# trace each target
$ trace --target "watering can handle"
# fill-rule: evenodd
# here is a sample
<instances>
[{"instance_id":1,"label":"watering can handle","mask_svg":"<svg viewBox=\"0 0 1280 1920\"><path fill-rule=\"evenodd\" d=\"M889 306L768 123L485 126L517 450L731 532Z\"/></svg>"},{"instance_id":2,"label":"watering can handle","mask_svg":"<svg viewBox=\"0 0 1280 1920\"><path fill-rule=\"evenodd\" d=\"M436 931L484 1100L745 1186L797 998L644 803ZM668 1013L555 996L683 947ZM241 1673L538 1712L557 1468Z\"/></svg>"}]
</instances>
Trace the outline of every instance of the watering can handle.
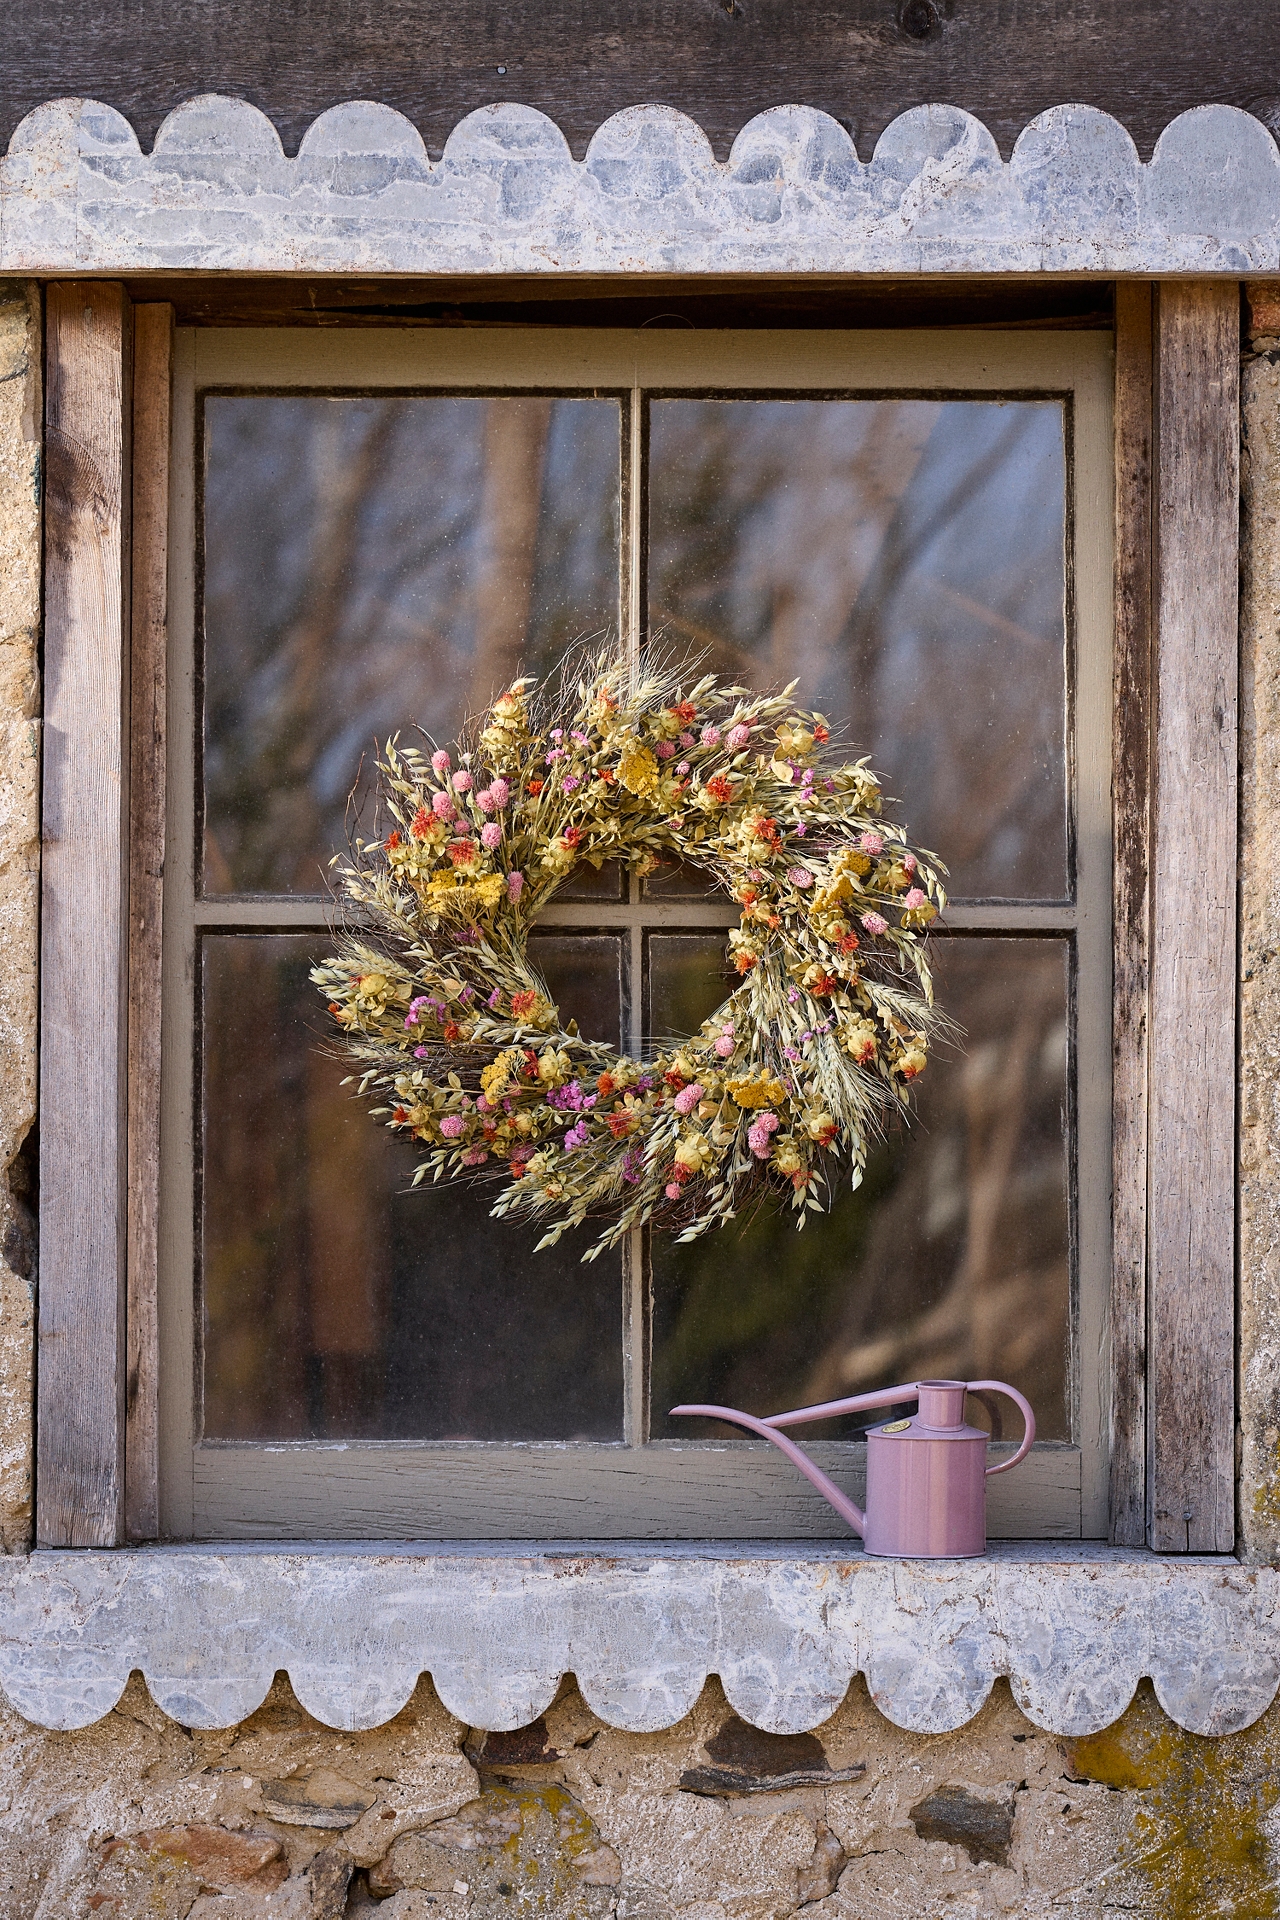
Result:
<instances>
[{"instance_id":1,"label":"watering can handle","mask_svg":"<svg viewBox=\"0 0 1280 1920\"><path fill-rule=\"evenodd\" d=\"M1034 1413L1028 1401L1015 1389L1005 1383L992 1380L980 1380L966 1383L966 1391L975 1395L985 1391L996 1392L1012 1400L1021 1412L1024 1422L1024 1434L1020 1445L1011 1457L986 1468L985 1472L988 1477L1011 1470L1025 1458L1035 1440L1036 1428Z\"/></svg>"}]
</instances>

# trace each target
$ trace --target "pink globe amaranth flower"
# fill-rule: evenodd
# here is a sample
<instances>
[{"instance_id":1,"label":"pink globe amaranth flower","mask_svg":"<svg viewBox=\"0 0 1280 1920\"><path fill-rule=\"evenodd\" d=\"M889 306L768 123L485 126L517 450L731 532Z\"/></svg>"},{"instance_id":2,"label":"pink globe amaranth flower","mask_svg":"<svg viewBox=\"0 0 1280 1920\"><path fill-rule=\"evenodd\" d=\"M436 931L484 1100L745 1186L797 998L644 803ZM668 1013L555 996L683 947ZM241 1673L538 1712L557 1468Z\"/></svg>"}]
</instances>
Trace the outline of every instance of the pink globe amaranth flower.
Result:
<instances>
[{"instance_id":1,"label":"pink globe amaranth flower","mask_svg":"<svg viewBox=\"0 0 1280 1920\"><path fill-rule=\"evenodd\" d=\"M524 877L521 871L513 870L507 875L507 884L509 897L513 903L519 902L524 886Z\"/></svg>"},{"instance_id":2,"label":"pink globe amaranth flower","mask_svg":"<svg viewBox=\"0 0 1280 1920\"><path fill-rule=\"evenodd\" d=\"M682 776L687 776L691 770L691 764L686 760L681 760L677 766L677 773Z\"/></svg>"},{"instance_id":3,"label":"pink globe amaranth flower","mask_svg":"<svg viewBox=\"0 0 1280 1920\"><path fill-rule=\"evenodd\" d=\"M473 775L465 768L461 768L452 775L451 785L456 793L464 793L471 790L473 786Z\"/></svg>"},{"instance_id":4,"label":"pink globe amaranth flower","mask_svg":"<svg viewBox=\"0 0 1280 1920\"><path fill-rule=\"evenodd\" d=\"M683 750L687 751L695 745L695 736L686 730L679 735L678 744Z\"/></svg>"},{"instance_id":5,"label":"pink globe amaranth flower","mask_svg":"<svg viewBox=\"0 0 1280 1920\"><path fill-rule=\"evenodd\" d=\"M720 728L712 723L703 727L699 736L703 746L713 748L719 745L722 737Z\"/></svg>"},{"instance_id":6,"label":"pink globe amaranth flower","mask_svg":"<svg viewBox=\"0 0 1280 1920\"><path fill-rule=\"evenodd\" d=\"M462 1156L462 1164L468 1166L477 1166L484 1163L488 1157L487 1150L477 1147L471 1147Z\"/></svg>"},{"instance_id":7,"label":"pink globe amaranth flower","mask_svg":"<svg viewBox=\"0 0 1280 1920\"><path fill-rule=\"evenodd\" d=\"M477 1096L475 1104L477 1112L484 1113L496 1110L486 1096L483 1093Z\"/></svg>"},{"instance_id":8,"label":"pink globe amaranth flower","mask_svg":"<svg viewBox=\"0 0 1280 1920\"><path fill-rule=\"evenodd\" d=\"M917 869L918 863L915 855L911 852L907 852L902 856L901 863L904 871L909 874L915 873Z\"/></svg>"},{"instance_id":9,"label":"pink globe amaranth flower","mask_svg":"<svg viewBox=\"0 0 1280 1920\"><path fill-rule=\"evenodd\" d=\"M668 740L661 740L656 743L655 751L658 757L664 760L672 758L676 751L674 743Z\"/></svg>"},{"instance_id":10,"label":"pink globe amaranth flower","mask_svg":"<svg viewBox=\"0 0 1280 1920\"><path fill-rule=\"evenodd\" d=\"M776 1115L769 1112L761 1112L748 1130L748 1144L756 1158L767 1159L771 1150L771 1136L777 1130L779 1123Z\"/></svg>"},{"instance_id":11,"label":"pink globe amaranth flower","mask_svg":"<svg viewBox=\"0 0 1280 1920\"><path fill-rule=\"evenodd\" d=\"M510 790L508 782L500 776L494 778L488 790L494 806L497 810L506 806L510 796Z\"/></svg>"},{"instance_id":12,"label":"pink globe amaranth flower","mask_svg":"<svg viewBox=\"0 0 1280 1920\"><path fill-rule=\"evenodd\" d=\"M465 1130L465 1121L460 1115L446 1115L440 1122L440 1131L443 1137L451 1139L460 1137Z\"/></svg>"},{"instance_id":13,"label":"pink globe amaranth flower","mask_svg":"<svg viewBox=\"0 0 1280 1920\"><path fill-rule=\"evenodd\" d=\"M670 1200L675 1201L680 1199L682 1191L680 1184L673 1181L665 1187L665 1196Z\"/></svg>"},{"instance_id":14,"label":"pink globe amaranth flower","mask_svg":"<svg viewBox=\"0 0 1280 1920\"><path fill-rule=\"evenodd\" d=\"M732 753L744 749L750 740L751 732L750 726L740 723L730 729L726 737L726 744Z\"/></svg>"},{"instance_id":15,"label":"pink globe amaranth flower","mask_svg":"<svg viewBox=\"0 0 1280 1920\"><path fill-rule=\"evenodd\" d=\"M809 887L813 881L813 874L808 870L798 866L787 869L787 876L793 885L802 889Z\"/></svg>"},{"instance_id":16,"label":"pink globe amaranth flower","mask_svg":"<svg viewBox=\"0 0 1280 1920\"><path fill-rule=\"evenodd\" d=\"M489 822L482 826L480 833L480 839L483 847L491 851L500 846L502 839L502 827L495 822Z\"/></svg>"},{"instance_id":17,"label":"pink globe amaranth flower","mask_svg":"<svg viewBox=\"0 0 1280 1920\"><path fill-rule=\"evenodd\" d=\"M488 816L495 811L495 805L491 789L485 788L476 790L474 797L482 812Z\"/></svg>"},{"instance_id":18,"label":"pink globe amaranth flower","mask_svg":"<svg viewBox=\"0 0 1280 1920\"><path fill-rule=\"evenodd\" d=\"M926 897L924 891L918 887L913 887L907 893L903 902L904 907L908 909L915 909L924 904Z\"/></svg>"},{"instance_id":19,"label":"pink globe amaranth flower","mask_svg":"<svg viewBox=\"0 0 1280 1920\"><path fill-rule=\"evenodd\" d=\"M884 845L883 835L875 831L870 830L862 832L858 843L861 850L866 853L874 856L879 854L883 851Z\"/></svg>"},{"instance_id":20,"label":"pink globe amaranth flower","mask_svg":"<svg viewBox=\"0 0 1280 1920\"><path fill-rule=\"evenodd\" d=\"M691 1112L703 1098L704 1090L700 1083L695 1083L681 1090L675 1097L674 1104L676 1111L683 1116Z\"/></svg>"},{"instance_id":21,"label":"pink globe amaranth flower","mask_svg":"<svg viewBox=\"0 0 1280 1920\"><path fill-rule=\"evenodd\" d=\"M723 1059L730 1057L734 1051L736 1043L733 1035L726 1033L721 1033L714 1042L714 1048L716 1055Z\"/></svg>"},{"instance_id":22,"label":"pink globe amaranth flower","mask_svg":"<svg viewBox=\"0 0 1280 1920\"><path fill-rule=\"evenodd\" d=\"M874 936L882 935L887 929L887 922L881 915L875 912L870 912L861 916L861 923L865 930Z\"/></svg>"},{"instance_id":23,"label":"pink globe amaranth flower","mask_svg":"<svg viewBox=\"0 0 1280 1920\"><path fill-rule=\"evenodd\" d=\"M437 776L443 777L448 771L451 765L451 757L447 750L439 749L432 754L431 765Z\"/></svg>"},{"instance_id":24,"label":"pink globe amaranth flower","mask_svg":"<svg viewBox=\"0 0 1280 1920\"><path fill-rule=\"evenodd\" d=\"M442 791L438 791L432 797L432 811L436 817L447 822L452 821L456 816L456 810L448 794Z\"/></svg>"}]
</instances>

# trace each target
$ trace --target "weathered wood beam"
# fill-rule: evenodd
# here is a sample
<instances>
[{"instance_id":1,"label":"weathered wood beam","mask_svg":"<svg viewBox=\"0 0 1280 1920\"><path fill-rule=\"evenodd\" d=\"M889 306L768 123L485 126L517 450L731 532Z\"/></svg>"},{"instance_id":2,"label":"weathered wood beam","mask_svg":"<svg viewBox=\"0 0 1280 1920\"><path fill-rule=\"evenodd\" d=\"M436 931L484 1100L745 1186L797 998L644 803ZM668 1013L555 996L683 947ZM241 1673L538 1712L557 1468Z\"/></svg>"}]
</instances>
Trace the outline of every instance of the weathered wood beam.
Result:
<instances>
[{"instance_id":1,"label":"weathered wood beam","mask_svg":"<svg viewBox=\"0 0 1280 1920\"><path fill-rule=\"evenodd\" d=\"M167 582L173 308L157 302L134 308L131 661L130 667L128 1119L126 1438L126 1537L133 1542L158 1537L158 1345L157 1290L160 1145L162 890L165 844Z\"/></svg>"},{"instance_id":2,"label":"weathered wood beam","mask_svg":"<svg viewBox=\"0 0 1280 1920\"><path fill-rule=\"evenodd\" d=\"M125 1164L124 1048L126 985L127 684L130 305L119 285L85 282L51 287L47 299L45 708L41 959L41 1145L36 1538L45 1546L108 1546L122 1539L124 1474Z\"/></svg>"},{"instance_id":3,"label":"weathered wood beam","mask_svg":"<svg viewBox=\"0 0 1280 1920\"><path fill-rule=\"evenodd\" d=\"M1146 1538L1146 1339L1149 895L1152 621L1153 288L1148 281L1116 287L1115 456L1116 546L1113 746L1114 925L1112 1282L1110 1312L1111 1384L1110 1421L1110 1537L1114 1545L1141 1546Z\"/></svg>"},{"instance_id":4,"label":"weathered wood beam","mask_svg":"<svg viewBox=\"0 0 1280 1920\"><path fill-rule=\"evenodd\" d=\"M1165 1551L1230 1551L1234 1543L1234 1253L1239 434L1239 291L1231 284L1187 281L1161 284L1156 308L1156 566L1154 835L1151 874L1150 1089L1148 1253L1148 1541Z\"/></svg>"},{"instance_id":5,"label":"weathered wood beam","mask_svg":"<svg viewBox=\"0 0 1280 1920\"><path fill-rule=\"evenodd\" d=\"M1203 0L1019 0L1016 9L987 0L819 0L804 8L785 0L619 0L609 5L557 0L519 7L467 0L429 9L418 0L315 0L300 10L296 0L147 0L100 0L91 8L6 0L0 83L0 149L21 116L48 99L88 94L126 114L149 149L162 116L184 100L210 90L244 97L270 114L291 153L316 115L347 98L373 98L413 119L435 154L462 116L491 102L516 101L541 109L561 127L577 158L605 118L639 102L661 102L692 116L723 160L742 125L755 114L786 102L817 106L852 128L864 160L889 122L912 107L939 101L964 107L988 125L1006 156L1026 122L1052 105L1078 101L1107 110L1129 128L1144 158L1174 115L1210 100L1272 114L1280 49L1280 11L1271 0L1236 0L1229 16Z\"/></svg>"}]
</instances>

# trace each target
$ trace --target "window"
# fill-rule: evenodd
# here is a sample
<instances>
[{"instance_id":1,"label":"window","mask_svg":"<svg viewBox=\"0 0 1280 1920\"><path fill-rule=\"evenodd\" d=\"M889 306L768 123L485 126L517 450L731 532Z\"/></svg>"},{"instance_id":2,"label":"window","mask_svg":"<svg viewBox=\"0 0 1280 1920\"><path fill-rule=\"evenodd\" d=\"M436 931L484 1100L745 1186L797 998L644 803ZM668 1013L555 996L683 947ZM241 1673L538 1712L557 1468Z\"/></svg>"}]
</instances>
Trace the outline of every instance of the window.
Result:
<instances>
[{"instance_id":1,"label":"window","mask_svg":"<svg viewBox=\"0 0 1280 1920\"><path fill-rule=\"evenodd\" d=\"M1009 335L553 331L345 333L200 329L176 335L172 462L160 1319L161 1531L178 1537L816 1535L841 1527L769 1450L667 1420L677 1397L716 1397L763 1411L937 1372L1007 1376L1037 1403L1043 1439L1024 1469L992 1483L991 1533L1089 1538L1106 1532L1103 1339L1110 1256L1111 339L1095 332ZM936 952L943 1000L968 1037L929 1069L914 1126L879 1149L864 1186L799 1235L781 1215L681 1250L636 1238L625 1259L581 1267L574 1247L542 1254L471 1192L405 1192L409 1165L341 1088L307 970L326 950L324 867L362 793L371 740L414 720L443 740L518 669L546 670L577 637L614 632L690 648L751 685L790 679L875 759L917 837L950 860L954 901ZM552 989L585 1028L627 1044L696 1025L724 994L723 939L735 916L693 873L663 873L644 885L608 869L574 876L540 924L537 947ZM863 1448L836 1426L815 1440L822 1463L856 1492Z\"/></svg>"}]
</instances>

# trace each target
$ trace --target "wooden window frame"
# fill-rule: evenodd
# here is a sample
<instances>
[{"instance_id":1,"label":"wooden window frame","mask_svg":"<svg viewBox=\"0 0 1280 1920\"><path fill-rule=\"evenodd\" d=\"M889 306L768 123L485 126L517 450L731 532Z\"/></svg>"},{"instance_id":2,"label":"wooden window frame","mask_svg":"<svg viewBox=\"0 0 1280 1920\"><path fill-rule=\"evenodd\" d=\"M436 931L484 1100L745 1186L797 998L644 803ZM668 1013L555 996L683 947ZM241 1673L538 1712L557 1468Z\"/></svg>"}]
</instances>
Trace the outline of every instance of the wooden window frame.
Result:
<instances>
[{"instance_id":1,"label":"wooden window frame","mask_svg":"<svg viewBox=\"0 0 1280 1920\"><path fill-rule=\"evenodd\" d=\"M1113 1255L1107 1381L1094 1412L1110 1424L1111 1538L1170 1551L1229 1550L1233 1541L1235 707L1239 289L1230 282L1122 286L1117 304L1114 874ZM156 1263L159 1205L159 968L165 738L166 559L172 311L161 303L133 308L118 285L64 282L48 287L49 518L46 557L46 748L42 952L42 1151L36 1537L43 1546L109 1546L156 1537L160 1526ZM102 964L87 993L81 952L88 906Z\"/></svg>"}]
</instances>

